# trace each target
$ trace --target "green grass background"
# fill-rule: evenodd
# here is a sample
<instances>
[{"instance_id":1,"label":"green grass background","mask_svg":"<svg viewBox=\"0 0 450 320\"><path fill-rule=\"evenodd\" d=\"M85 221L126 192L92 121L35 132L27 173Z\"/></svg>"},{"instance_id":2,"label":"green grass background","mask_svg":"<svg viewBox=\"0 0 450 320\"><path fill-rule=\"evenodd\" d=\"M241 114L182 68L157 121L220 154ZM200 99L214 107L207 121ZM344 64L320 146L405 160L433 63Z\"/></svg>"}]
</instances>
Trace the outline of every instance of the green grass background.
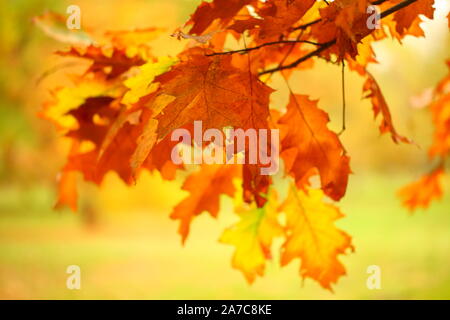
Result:
<instances>
[{"instance_id":1,"label":"green grass background","mask_svg":"<svg viewBox=\"0 0 450 320\"><path fill-rule=\"evenodd\" d=\"M332 294L307 278L303 283L298 274L299 261L284 268L278 267L278 256L268 263L265 276L249 286L239 271L231 268L232 247L216 242L222 230L236 218L228 211L231 205L225 200L224 209L217 221L205 214L195 220L187 244L183 248L176 232L176 223L170 220L166 212L130 212L123 218L109 219L90 229L80 222L79 216L69 213L58 213L48 210L53 200L53 193L44 188L18 192L10 191L2 200L2 209L10 207L11 213L3 213L0 222L0 297L27 299L117 299L309 299L450 299L450 199L448 195L425 212L419 211L411 217L395 197L395 190L405 182L406 178L386 175L352 176L347 196L340 207L348 215L337 224L352 235L356 251L342 258L349 274L339 280ZM81 290L66 289L66 267L72 264L81 266ZM382 278L380 290L369 290L366 285L368 265L380 265Z\"/></svg>"}]
</instances>

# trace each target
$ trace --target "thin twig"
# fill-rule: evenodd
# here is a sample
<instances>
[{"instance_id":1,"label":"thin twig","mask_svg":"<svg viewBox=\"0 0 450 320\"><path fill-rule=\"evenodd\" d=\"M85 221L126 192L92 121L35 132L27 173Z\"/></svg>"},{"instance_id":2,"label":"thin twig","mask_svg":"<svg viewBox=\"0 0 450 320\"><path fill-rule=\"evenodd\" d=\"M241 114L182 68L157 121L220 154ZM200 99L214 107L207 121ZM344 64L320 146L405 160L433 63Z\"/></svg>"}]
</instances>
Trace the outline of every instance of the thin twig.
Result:
<instances>
[{"instance_id":1,"label":"thin twig","mask_svg":"<svg viewBox=\"0 0 450 320\"><path fill-rule=\"evenodd\" d=\"M294 48L292 45L286 53L282 60L278 63L278 66L282 66L292 52ZM303 36L304 30L301 30L298 35L296 40L298 40ZM271 78L272 74L268 74L270 75L265 80L266 82Z\"/></svg>"},{"instance_id":2,"label":"thin twig","mask_svg":"<svg viewBox=\"0 0 450 320\"><path fill-rule=\"evenodd\" d=\"M405 7L417 1L418 0L406 0L402 2L382 12L381 11L380 18L383 18Z\"/></svg>"},{"instance_id":3,"label":"thin twig","mask_svg":"<svg viewBox=\"0 0 450 320\"><path fill-rule=\"evenodd\" d=\"M298 26L294 28L292 28L292 31L299 30L303 30L309 27L310 26L315 24L323 20L319 18L320 19L317 19L308 23Z\"/></svg>"},{"instance_id":4,"label":"thin twig","mask_svg":"<svg viewBox=\"0 0 450 320\"><path fill-rule=\"evenodd\" d=\"M342 62L341 78L342 96L342 126L341 131L337 134L340 135L346 130L346 107L345 88L345 64L343 59Z\"/></svg>"},{"instance_id":5,"label":"thin twig","mask_svg":"<svg viewBox=\"0 0 450 320\"><path fill-rule=\"evenodd\" d=\"M317 49L309 53L295 61L290 64L283 66L279 66L275 68L266 70L259 73L259 75L262 75L279 71L296 67L299 64L318 54L336 43L336 39L333 39L333 40L323 44Z\"/></svg>"},{"instance_id":6,"label":"thin twig","mask_svg":"<svg viewBox=\"0 0 450 320\"><path fill-rule=\"evenodd\" d=\"M280 41L276 41L264 43L258 46L247 48L236 50L220 52L216 52L208 54L206 54L206 56L210 56L223 55L239 53L246 53L250 51L256 50L266 46L268 46L280 44L289 44L302 43L306 43L318 46L322 45L319 43L307 40L278 40Z\"/></svg>"}]
</instances>

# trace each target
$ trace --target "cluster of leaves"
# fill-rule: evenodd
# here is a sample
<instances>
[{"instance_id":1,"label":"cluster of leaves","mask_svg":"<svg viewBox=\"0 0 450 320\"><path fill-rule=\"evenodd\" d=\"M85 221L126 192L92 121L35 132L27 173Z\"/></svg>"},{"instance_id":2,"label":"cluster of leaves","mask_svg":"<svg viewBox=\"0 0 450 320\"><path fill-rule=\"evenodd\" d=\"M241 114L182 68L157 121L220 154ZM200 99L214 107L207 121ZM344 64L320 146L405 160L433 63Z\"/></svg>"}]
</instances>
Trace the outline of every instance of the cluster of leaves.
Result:
<instances>
[{"instance_id":1,"label":"cluster of leaves","mask_svg":"<svg viewBox=\"0 0 450 320\"><path fill-rule=\"evenodd\" d=\"M441 198L443 194L442 180L445 173L445 160L450 156L450 58L446 63L449 69L449 73L440 81L434 90L432 100L429 106L432 114L432 118L434 126L434 132L432 144L429 149L428 153L430 161L438 162L429 173L423 175L420 179L402 188L398 193L404 205L411 210L422 207L427 208L432 200Z\"/></svg>"},{"instance_id":2,"label":"cluster of leaves","mask_svg":"<svg viewBox=\"0 0 450 320\"><path fill-rule=\"evenodd\" d=\"M215 217L219 212L220 196L224 194L236 198L236 211L240 220L224 232L220 241L236 246L232 265L242 271L249 282L263 275L266 261L272 257L274 238L281 238L281 264L285 265L297 258L301 259L300 276L313 278L323 287L329 289L346 270L337 257L353 249L350 236L335 226L335 221L344 216L330 200L339 201L345 194L350 172L350 159L339 139L339 135L327 128L328 116L308 96L296 94L289 87L288 80L293 70L314 68L314 56L333 64L345 65L365 79L363 95L371 100L375 117L381 117L380 132L389 134L396 143L410 143L395 130L388 106L375 79L367 70L367 64L377 62L370 44L388 37L403 39L406 35L423 36L419 15L433 18L433 0L337 0L332 2L309 0L215 0L200 4L182 30L178 28L172 36L188 40L186 48L176 58L152 56L149 42L160 30L152 29L106 33L103 38L93 40L84 34L79 44L70 36L71 48L56 54L85 59L91 63L82 75L72 76L73 86L52 89L53 98L45 105L42 115L57 124L73 142L66 165L61 172L58 206L67 205L76 210L77 196L75 172L81 172L85 180L100 184L108 171L116 172L125 183L132 184L142 170L158 171L165 180L175 179L177 170L187 169L171 161L171 150L177 143L170 140L170 132L181 127L192 132L194 120L203 120L203 129L229 127L247 129L279 129L281 140L280 153L284 167L284 179L290 185L287 197L282 200L271 176L261 175L259 164L219 165L202 165L186 179L182 188L190 194L174 208L170 218L180 220L179 232L184 242L188 236L191 220L206 211ZM448 85L444 84L437 89L433 111L435 115L437 144L429 151L445 158L449 150L449 122ZM290 89L290 99L286 108L270 105L270 75L280 71ZM383 29L369 29L367 7L373 4L380 5ZM224 49L233 41L243 46L233 51ZM67 36L58 32L55 37L65 42ZM36 19L44 24L49 15Z\"/></svg>"}]
</instances>

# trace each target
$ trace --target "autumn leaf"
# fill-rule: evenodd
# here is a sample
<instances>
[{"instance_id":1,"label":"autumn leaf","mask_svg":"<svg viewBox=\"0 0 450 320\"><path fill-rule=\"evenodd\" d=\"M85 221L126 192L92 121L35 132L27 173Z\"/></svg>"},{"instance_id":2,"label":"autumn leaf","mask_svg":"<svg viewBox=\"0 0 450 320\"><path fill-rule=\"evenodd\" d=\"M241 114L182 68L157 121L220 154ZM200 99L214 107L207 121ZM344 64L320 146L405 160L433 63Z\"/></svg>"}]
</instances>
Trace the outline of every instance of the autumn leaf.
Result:
<instances>
[{"instance_id":1,"label":"autumn leaf","mask_svg":"<svg viewBox=\"0 0 450 320\"><path fill-rule=\"evenodd\" d=\"M118 116L114 120L103 139L100 148L98 158L101 158L110 145L117 135L124 124L128 122L132 125L136 125L140 122L141 110L130 112L124 107L122 107Z\"/></svg>"},{"instance_id":2,"label":"autumn leaf","mask_svg":"<svg viewBox=\"0 0 450 320\"><path fill-rule=\"evenodd\" d=\"M271 191L269 201L261 209L254 205L243 205L234 211L239 215L240 219L236 224L225 230L220 239L220 242L235 246L232 262L233 267L243 272L244 275L249 283L253 282L257 276L263 276L265 267L265 263L267 259L271 259L271 248L273 239L282 235L284 231L278 221L277 203L275 193Z\"/></svg>"},{"instance_id":3,"label":"autumn leaf","mask_svg":"<svg viewBox=\"0 0 450 320\"><path fill-rule=\"evenodd\" d=\"M275 1L266 2L266 6L259 10L258 14L262 17L259 35L265 41L269 41L287 29L293 24L300 20L313 5L317 1L313 0L294 1L278 0L273 0Z\"/></svg>"},{"instance_id":4,"label":"autumn leaf","mask_svg":"<svg viewBox=\"0 0 450 320\"><path fill-rule=\"evenodd\" d=\"M430 173L422 177L418 180L407 185L398 191L398 196L401 198L403 205L412 211L418 208L427 208L432 200L441 198L443 194L442 183L442 179L444 175L444 171L442 167L439 167Z\"/></svg>"},{"instance_id":5,"label":"autumn leaf","mask_svg":"<svg viewBox=\"0 0 450 320\"><path fill-rule=\"evenodd\" d=\"M267 120L269 113L269 96L273 90L264 84L254 75L249 75L248 71L234 68L231 63L231 57L224 56L216 57L206 57L202 51L190 50L180 57L184 60L166 73L157 77L156 81L161 83L159 92L175 97L174 101L169 104L163 109L163 113L155 118L159 121L158 132L158 138L162 138L171 131L199 120L203 120L203 129L231 127L244 129L251 128L257 129L268 127Z\"/></svg>"},{"instance_id":6,"label":"autumn leaf","mask_svg":"<svg viewBox=\"0 0 450 320\"><path fill-rule=\"evenodd\" d=\"M157 132L158 121L154 119L150 119L145 126L143 132L139 137L137 142L137 146L134 152L131 157L130 162L133 174L135 177L136 170L140 168L148 156L151 150L157 141L157 135L156 130Z\"/></svg>"},{"instance_id":7,"label":"autumn leaf","mask_svg":"<svg viewBox=\"0 0 450 320\"><path fill-rule=\"evenodd\" d=\"M345 151L336 134L327 128L327 124L329 120L328 115L317 107L317 101L310 100L306 95L291 95L286 114L281 117L279 121L279 125L284 125L286 132L281 142L281 156L285 162L286 172L293 176L297 183L301 182L303 177L313 168L317 168L319 172L322 188L325 193L334 200L338 200L345 194L348 178L350 171L349 162L349 158L345 155Z\"/></svg>"},{"instance_id":8,"label":"autumn leaf","mask_svg":"<svg viewBox=\"0 0 450 320\"><path fill-rule=\"evenodd\" d=\"M127 71L132 67L141 65L145 62L141 57L137 56L129 57L125 50L118 49L110 46L90 45L86 47L73 46L68 51L58 51L57 54L61 56L70 57L75 57L89 60L92 62L87 72L97 72L102 73L109 79L117 77Z\"/></svg>"},{"instance_id":9,"label":"autumn leaf","mask_svg":"<svg viewBox=\"0 0 450 320\"><path fill-rule=\"evenodd\" d=\"M432 119L435 127L432 146L430 147L429 152L430 157L434 157L438 156L445 157L450 154L450 72L438 83L438 84L434 93L432 102L430 106L430 109L432 113ZM447 62L447 66L450 70L450 58Z\"/></svg>"},{"instance_id":10,"label":"autumn leaf","mask_svg":"<svg viewBox=\"0 0 450 320\"><path fill-rule=\"evenodd\" d=\"M402 201L403 205L411 211L417 208L427 208L433 200L442 198L443 192L443 186L442 181L445 175L444 168L444 164L450 153L450 73L448 73L437 85L434 91L430 108L432 119L434 126L434 132L432 144L428 151L429 156L432 160L438 158L440 162L439 166L429 173L424 175L417 181L411 183L405 186L398 191L398 195ZM447 60L447 65L450 70L450 60Z\"/></svg>"},{"instance_id":11,"label":"autumn leaf","mask_svg":"<svg viewBox=\"0 0 450 320\"><path fill-rule=\"evenodd\" d=\"M179 142L177 141L171 141L170 136L167 137L158 142L155 143L147 157L142 164L142 168L148 169L150 171L158 171L163 179L168 180L174 180L176 176L176 170L184 168L183 164L176 164L172 162L171 156L172 150L176 147ZM140 155L144 155L144 152L137 152L139 153L135 156L137 161L141 161ZM148 149L147 142L143 140L141 142L145 144L142 148ZM132 167L137 167L137 164L130 163Z\"/></svg>"},{"instance_id":12,"label":"autumn leaf","mask_svg":"<svg viewBox=\"0 0 450 320\"><path fill-rule=\"evenodd\" d=\"M443 157L447 156L450 152L450 91L448 93L440 97L431 104L431 108L433 115L433 119L435 126L435 130L434 134L433 143L429 150L429 155L433 157L439 155Z\"/></svg>"},{"instance_id":13,"label":"autumn leaf","mask_svg":"<svg viewBox=\"0 0 450 320\"><path fill-rule=\"evenodd\" d=\"M62 128L73 128L76 124L75 119L71 116L69 112L79 107L85 103L87 99L95 97L117 97L121 95L124 89L116 86L116 84L101 77L96 77L82 78L78 77L74 79L74 87L61 87L56 89L51 92L52 96L51 100L47 101L41 114L44 117L53 121L57 125Z\"/></svg>"},{"instance_id":14,"label":"autumn leaf","mask_svg":"<svg viewBox=\"0 0 450 320\"><path fill-rule=\"evenodd\" d=\"M183 185L183 190L189 191L190 195L179 203L174 209L170 217L176 220L180 220L180 225L178 231L181 236L184 244L189 233L190 224L193 218L204 211L208 211L215 218L219 211L219 205L220 195L225 194L233 198L236 189L233 184L232 179L240 176L240 167L236 165L229 165L225 166L219 165L203 165L200 171L194 173L187 178Z\"/></svg>"},{"instance_id":15,"label":"autumn leaf","mask_svg":"<svg viewBox=\"0 0 450 320\"><path fill-rule=\"evenodd\" d=\"M285 265L297 258L301 259L300 276L314 279L327 290L346 272L338 257L353 248L350 236L336 227L335 222L343 216L337 207L326 200L326 196L338 202L346 193L348 177L351 172L348 155L337 134L328 128L329 117L326 112L318 108L318 101L291 92L286 110L270 101L272 74L280 71L288 84L294 71L314 67L314 56L333 64L338 63L365 78L363 95L371 100L375 118L381 117L380 132L390 134L395 143L411 141L396 132L389 108L379 85L367 70L368 64L376 61L372 43L389 37L401 40L407 35L422 36L421 16L433 17L432 0L408 0L376 1L382 10L383 28L371 30L367 27L368 7L374 1L362 0L337 0L328 2L288 0L259 1L255 0L212 0L201 3L185 25L191 29L186 33L177 28L172 36L190 40L176 58L152 56L151 41L163 34L161 29L151 27L132 30L97 32L98 38L61 29L64 16L51 13L36 18L35 23L50 37L72 45L67 50L56 52L61 57L84 59L87 67L80 75L69 75L72 85L53 89L40 115L56 124L73 144L61 171L57 207L68 206L76 211L77 199L76 185L78 172L87 181L100 185L108 172L114 172L128 185L136 183L140 172L146 170L159 173L166 180L176 179L178 170L185 170L186 178L182 188L189 193L172 211L171 218L179 222L179 233L185 243L193 218L207 211L214 217L218 216L221 195L238 196L245 202L235 209L241 219L222 234L221 241L234 246L233 266L242 271L250 283L263 274L266 262L271 258L271 247L276 236L282 238L281 264ZM208 129L280 129L280 154L284 163L285 179L295 181L285 201L279 208L274 192L279 179L261 173L262 164L245 162L239 165L201 165L199 171L189 172L188 166L172 161L172 152L179 142L171 139L172 130L182 129L192 133L194 121L202 121L202 132ZM441 197L443 169L450 150L450 119L448 75L435 88L430 107L435 130L428 156L443 165L399 192L404 204L411 209L428 206L431 200ZM317 177L320 181L320 189L312 189ZM247 153L247 147L234 151Z\"/></svg>"},{"instance_id":16,"label":"autumn leaf","mask_svg":"<svg viewBox=\"0 0 450 320\"><path fill-rule=\"evenodd\" d=\"M222 26L227 24L243 7L250 4L256 0L215 0L211 2L203 1L197 8L186 25L193 25L189 32L191 35L194 34L200 35L217 19Z\"/></svg>"},{"instance_id":17,"label":"autumn leaf","mask_svg":"<svg viewBox=\"0 0 450 320\"><path fill-rule=\"evenodd\" d=\"M131 77L124 81L124 85L130 90L125 93L121 103L128 104L133 104L139 101L140 98L145 96L149 94L156 89L158 84L153 82L155 77L168 71L170 68L177 60L169 57L160 57L157 62L150 61L141 66L137 67L137 74Z\"/></svg>"},{"instance_id":18,"label":"autumn leaf","mask_svg":"<svg viewBox=\"0 0 450 320\"><path fill-rule=\"evenodd\" d=\"M396 31L402 35L406 34L415 21L420 22L419 15L423 15L428 18L432 19L433 17L434 7L433 9L434 0L418 0L406 7L406 8L395 13L393 19L396 23ZM395 1L398 3L401 1Z\"/></svg>"},{"instance_id":19,"label":"autumn leaf","mask_svg":"<svg viewBox=\"0 0 450 320\"><path fill-rule=\"evenodd\" d=\"M244 164L242 167L242 176L243 180L242 184L243 190L243 197L246 202L249 203L255 202L258 207L262 207L266 203L267 199L267 193L272 182L270 175L261 175L261 166L249 164Z\"/></svg>"},{"instance_id":20,"label":"autumn leaf","mask_svg":"<svg viewBox=\"0 0 450 320\"><path fill-rule=\"evenodd\" d=\"M130 164L125 159L130 159L136 148L136 144L141 131L141 123L139 117L139 112L133 114L133 112L126 114L121 113L122 109L114 103L113 99L108 97L88 98L85 103L69 113L77 120L77 128L67 132L66 136L79 141L91 141L94 147L87 150L75 150L70 153L63 171L78 171L82 173L85 180L100 184L103 180L104 176L110 171L115 171L122 179L125 183L130 184L134 181ZM113 121L119 117L119 121ZM120 121L120 125L116 124Z\"/></svg>"},{"instance_id":21,"label":"autumn leaf","mask_svg":"<svg viewBox=\"0 0 450 320\"><path fill-rule=\"evenodd\" d=\"M368 72L366 71L367 78L363 86L363 91L365 94L365 98L370 98L371 100L375 119L381 113L382 119L379 128L381 133L390 133L392 140L396 143L402 142L405 143L411 143L411 141L405 137L398 134L394 127L392 117L389 108L381 91L381 90L373 76Z\"/></svg>"},{"instance_id":22,"label":"autumn leaf","mask_svg":"<svg viewBox=\"0 0 450 320\"><path fill-rule=\"evenodd\" d=\"M73 211L76 212L78 208L78 198L77 183L78 177L77 170L70 169L70 164L67 164L66 166L58 176L58 198L56 203L54 207L59 210L67 206ZM74 140L72 144L71 149L69 155L72 156L79 154L83 152L81 149L82 144L78 141ZM90 98L90 101L95 101L97 98ZM71 133L69 131L68 135L69 137Z\"/></svg>"},{"instance_id":23,"label":"autumn leaf","mask_svg":"<svg viewBox=\"0 0 450 320\"><path fill-rule=\"evenodd\" d=\"M343 215L335 205L323 202L323 192L320 190L310 189L306 192L291 187L288 197L279 210L284 212L286 216L286 240L283 245L281 260L282 266L286 265L296 258L301 258L300 276L314 279L324 288L331 290L331 285L337 282L340 277L346 274L345 268L338 259L339 255L353 249L350 236L340 230L334 225L335 221L343 217Z\"/></svg>"},{"instance_id":24,"label":"autumn leaf","mask_svg":"<svg viewBox=\"0 0 450 320\"><path fill-rule=\"evenodd\" d=\"M66 206L70 208L72 211L76 212L78 207L77 200L78 202L77 179L77 173L74 171L66 171L62 172L58 178L59 186L58 198L55 205L55 209L61 209Z\"/></svg>"},{"instance_id":25,"label":"autumn leaf","mask_svg":"<svg viewBox=\"0 0 450 320\"><path fill-rule=\"evenodd\" d=\"M152 57L150 44L152 40L153 40L164 31L161 29L151 27L149 28L138 29L132 30L127 30L109 31L105 32L104 37L106 40L106 46L111 46L122 51L124 51L127 57L132 58L137 56L143 59L149 59Z\"/></svg>"},{"instance_id":26,"label":"autumn leaf","mask_svg":"<svg viewBox=\"0 0 450 320\"><path fill-rule=\"evenodd\" d=\"M76 128L69 130L66 134L66 136L71 138L76 141L89 141L98 146L101 144L105 136L106 126L101 124L100 119L107 121L106 119L114 119L119 111L112 106L113 98L106 96L100 96L98 97L90 97L78 108L71 110L68 114L74 117L77 122ZM120 117L115 119L120 121Z\"/></svg>"},{"instance_id":27,"label":"autumn leaf","mask_svg":"<svg viewBox=\"0 0 450 320\"><path fill-rule=\"evenodd\" d=\"M321 18L321 21L311 27L311 34L321 43L326 43L332 41L336 41L336 45L327 51L326 57L331 53L335 53L342 59L346 54L353 58L358 54L357 45L362 39L373 31L368 28L366 23L368 19L367 8L371 3L367 0L347 1L349 0L337 0L327 6L319 10Z\"/></svg>"}]
</instances>

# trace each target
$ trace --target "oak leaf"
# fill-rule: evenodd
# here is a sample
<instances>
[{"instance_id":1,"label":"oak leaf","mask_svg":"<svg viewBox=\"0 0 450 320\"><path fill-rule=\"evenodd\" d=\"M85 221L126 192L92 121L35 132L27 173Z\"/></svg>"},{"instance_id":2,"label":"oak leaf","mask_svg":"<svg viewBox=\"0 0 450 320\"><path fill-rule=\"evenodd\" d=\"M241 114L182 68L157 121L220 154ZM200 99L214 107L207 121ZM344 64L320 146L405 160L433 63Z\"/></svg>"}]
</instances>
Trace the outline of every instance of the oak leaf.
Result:
<instances>
[{"instance_id":1,"label":"oak leaf","mask_svg":"<svg viewBox=\"0 0 450 320\"><path fill-rule=\"evenodd\" d=\"M273 90L259 80L256 75L250 74L245 70L240 70L232 66L230 56L206 57L202 51L188 50L182 57L183 61L176 65L168 72L160 76L155 81L162 83L158 92L175 97L174 101L168 104L156 118L159 122L158 129L158 138L162 138L175 129L192 123L197 120L203 120L203 130L211 128L223 128L228 126L245 129L249 128L258 129L268 127L267 120L269 113L269 97Z\"/></svg>"},{"instance_id":2,"label":"oak leaf","mask_svg":"<svg viewBox=\"0 0 450 320\"><path fill-rule=\"evenodd\" d=\"M442 167L439 167L430 173L421 177L420 179L405 186L398 191L398 196L401 198L403 205L412 211L420 207L423 208L427 208L432 200L441 198L443 194L442 181L441 181L444 175L444 171Z\"/></svg>"},{"instance_id":3,"label":"oak leaf","mask_svg":"<svg viewBox=\"0 0 450 320\"><path fill-rule=\"evenodd\" d=\"M289 29L294 23L298 22L315 3L315 0L304 0L300 1L284 0L274 0L266 2L264 7L258 10L258 15L262 17L260 25L259 37L265 41L269 41L275 38L282 33Z\"/></svg>"},{"instance_id":4,"label":"oak leaf","mask_svg":"<svg viewBox=\"0 0 450 320\"><path fill-rule=\"evenodd\" d=\"M418 0L403 9L396 12L393 19L396 23L396 30L399 34L403 36L409 34L408 29L409 31L414 22L415 23L419 23L421 21L419 15L423 15L431 20L433 17L434 7L433 9L434 0ZM394 2L400 2L399 0Z\"/></svg>"},{"instance_id":5,"label":"oak leaf","mask_svg":"<svg viewBox=\"0 0 450 320\"><path fill-rule=\"evenodd\" d=\"M244 7L250 4L256 0L214 0L210 2L203 1L197 8L186 25L193 25L189 32L191 35L194 34L201 35L216 19L220 21L220 25L224 26L233 19L236 14Z\"/></svg>"},{"instance_id":6,"label":"oak leaf","mask_svg":"<svg viewBox=\"0 0 450 320\"><path fill-rule=\"evenodd\" d=\"M44 104L44 109L41 113L42 116L54 122L59 128L72 128L77 125L75 119L70 115L70 111L75 110L85 103L87 99L98 97L108 97L115 98L121 96L125 89L118 87L116 83L107 80L102 77L95 76L97 77L74 77L74 87L61 87L51 91L52 98Z\"/></svg>"},{"instance_id":7,"label":"oak leaf","mask_svg":"<svg viewBox=\"0 0 450 320\"><path fill-rule=\"evenodd\" d=\"M373 76L368 72L366 71L367 78L363 86L363 91L365 94L365 98L370 98L371 100L375 119L381 113L382 119L379 127L380 133L390 133L392 140L396 143L402 142L405 143L411 143L411 140L405 137L398 134L394 126L391 114L389 108L381 91L381 90Z\"/></svg>"},{"instance_id":8,"label":"oak leaf","mask_svg":"<svg viewBox=\"0 0 450 320\"><path fill-rule=\"evenodd\" d=\"M269 200L263 207L259 208L254 205L246 205L236 208L235 212L239 215L240 219L237 223L225 230L220 238L220 242L235 246L235 250L232 260L232 266L238 270L242 271L248 282L252 283L257 276L263 276L265 267L265 263L267 259L271 259L271 248L273 239L283 235L283 230L278 221L277 203L275 193L271 191Z\"/></svg>"},{"instance_id":9,"label":"oak leaf","mask_svg":"<svg viewBox=\"0 0 450 320\"><path fill-rule=\"evenodd\" d=\"M345 155L345 151L336 134L327 128L327 124L329 120L328 115L317 107L317 101L311 100L306 95L291 95L286 114L281 117L278 123L285 126L286 133L282 133L281 148L281 156L285 163L285 172L293 176L298 184L302 182L303 177L313 168L317 168L320 176L321 184L322 188L327 195L334 200L339 200L345 193L347 185L348 177L350 173L349 158Z\"/></svg>"},{"instance_id":10,"label":"oak leaf","mask_svg":"<svg viewBox=\"0 0 450 320\"><path fill-rule=\"evenodd\" d=\"M179 220L180 223L178 231L182 238L184 244L189 233L190 225L193 218L204 211L208 211L215 218L219 211L220 194L225 194L233 198L236 189L232 181L234 177L240 177L240 166L236 165L203 165L198 172L191 174L185 181L183 185L183 190L189 191L190 195L179 203L174 209L170 216L172 219Z\"/></svg>"},{"instance_id":11,"label":"oak leaf","mask_svg":"<svg viewBox=\"0 0 450 320\"><path fill-rule=\"evenodd\" d=\"M338 259L339 255L353 249L351 242L351 237L339 229L334 225L335 221L343 217L343 215L338 208L331 204L323 202L323 192L320 190L310 189L306 192L291 188L288 197L279 210L284 212L286 216L286 240L283 246L281 260L283 266L289 263L296 258L301 258L300 276L305 277L309 277L317 281L324 288L331 290L331 285L336 282L342 276L346 274L345 268Z\"/></svg>"},{"instance_id":12,"label":"oak leaf","mask_svg":"<svg viewBox=\"0 0 450 320\"><path fill-rule=\"evenodd\" d=\"M117 77L127 71L132 67L141 65L145 62L141 57L137 56L129 57L124 49L118 49L112 46L89 45L88 47L72 46L68 51L60 51L56 52L58 55L63 56L75 57L90 60L91 64L87 72L97 72L105 74L108 79Z\"/></svg>"},{"instance_id":13,"label":"oak leaf","mask_svg":"<svg viewBox=\"0 0 450 320\"><path fill-rule=\"evenodd\" d=\"M157 83L153 83L155 77L168 71L170 68L177 60L173 58L167 57L160 57L157 62L150 61L141 66L137 67L137 74L131 77L124 81L124 85L130 90L125 93L121 103L128 104L133 104L139 101L140 98L148 95L157 88Z\"/></svg>"}]
</instances>

